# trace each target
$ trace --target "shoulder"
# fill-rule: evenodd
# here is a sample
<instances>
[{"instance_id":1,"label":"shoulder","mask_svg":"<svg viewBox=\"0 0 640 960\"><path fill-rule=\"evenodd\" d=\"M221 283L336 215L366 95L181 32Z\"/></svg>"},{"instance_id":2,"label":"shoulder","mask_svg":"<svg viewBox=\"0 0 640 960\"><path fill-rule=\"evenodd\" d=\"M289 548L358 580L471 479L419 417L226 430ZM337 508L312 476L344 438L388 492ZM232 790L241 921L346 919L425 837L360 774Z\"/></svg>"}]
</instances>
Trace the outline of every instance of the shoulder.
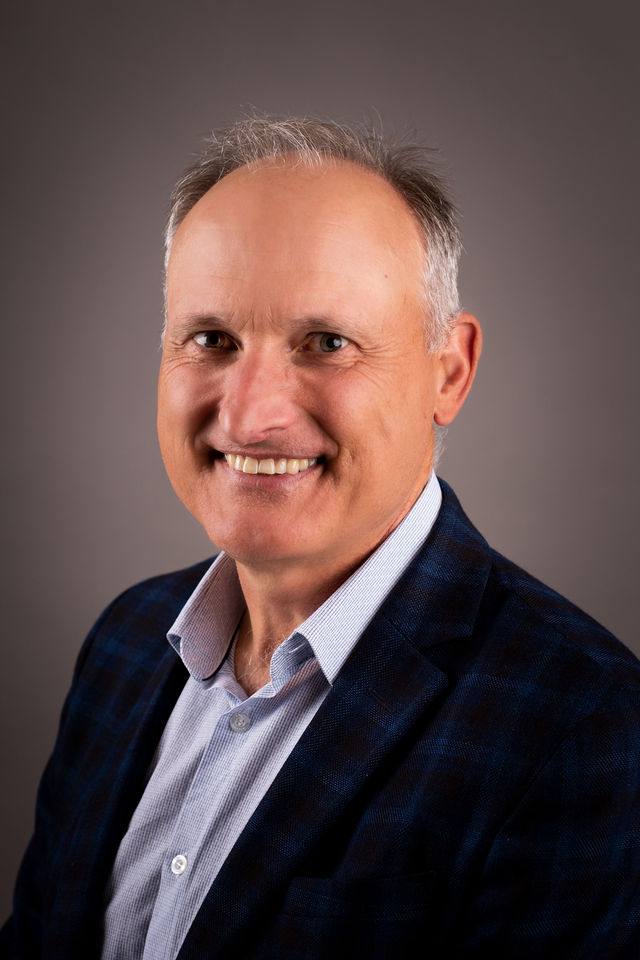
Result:
<instances>
[{"instance_id":1,"label":"shoulder","mask_svg":"<svg viewBox=\"0 0 640 960\"><path fill-rule=\"evenodd\" d=\"M478 623L478 657L474 667L491 676L496 698L495 724L499 726L508 716L513 722L518 741L528 741L534 756L541 747L540 760L548 749L554 750L568 736L582 744L582 759L576 768L582 770L585 756L610 755L614 749L635 764L640 756L640 664L634 654L606 629L565 598L492 550L492 563Z\"/></svg>"},{"instance_id":2,"label":"shoulder","mask_svg":"<svg viewBox=\"0 0 640 960\"><path fill-rule=\"evenodd\" d=\"M84 644L79 656L76 668L76 674L81 670L90 652L94 653L97 646L106 653L130 649L140 654L148 649L150 640L166 647L166 633L195 588L210 566L213 558L209 558L186 568L148 578L133 585L118 595L105 609L97 619Z\"/></svg>"},{"instance_id":3,"label":"shoulder","mask_svg":"<svg viewBox=\"0 0 640 960\"><path fill-rule=\"evenodd\" d=\"M637 691L640 680L640 663L631 651L603 626L570 601L492 549L491 575L487 587L487 603L492 605L494 614L509 632L516 631L523 643L530 637L535 638L535 648L539 656L546 646L560 658L567 657L586 671L607 679L614 685L629 686Z\"/></svg>"},{"instance_id":4,"label":"shoulder","mask_svg":"<svg viewBox=\"0 0 640 960\"><path fill-rule=\"evenodd\" d=\"M621 709L627 712L627 722L638 724L640 717L640 662L628 648L577 606L490 547L467 518L450 488L443 483L442 529L439 550L445 549L460 574L451 574L453 587L448 583L448 604L467 609L466 619L456 633L442 634L431 650L434 658L445 672L483 690L485 699L493 692L498 725L501 711L513 706L528 728L527 716L556 716L564 728L596 710Z\"/></svg>"},{"instance_id":5,"label":"shoulder","mask_svg":"<svg viewBox=\"0 0 640 960\"><path fill-rule=\"evenodd\" d=\"M213 557L182 569L150 577L131 586L116 597L105 612L121 609L138 612L142 615L159 612L161 616L174 610L177 614L211 565Z\"/></svg>"},{"instance_id":6,"label":"shoulder","mask_svg":"<svg viewBox=\"0 0 640 960\"><path fill-rule=\"evenodd\" d=\"M186 670L166 638L170 627L209 566L211 561L205 561L184 569L146 579L121 592L104 610L85 639L77 659L71 686L64 704L55 755L64 759L57 767L65 770L76 763L75 757L83 755L92 743L113 739L116 730L125 728L134 711L150 698L162 693L171 709L186 679Z\"/></svg>"}]
</instances>

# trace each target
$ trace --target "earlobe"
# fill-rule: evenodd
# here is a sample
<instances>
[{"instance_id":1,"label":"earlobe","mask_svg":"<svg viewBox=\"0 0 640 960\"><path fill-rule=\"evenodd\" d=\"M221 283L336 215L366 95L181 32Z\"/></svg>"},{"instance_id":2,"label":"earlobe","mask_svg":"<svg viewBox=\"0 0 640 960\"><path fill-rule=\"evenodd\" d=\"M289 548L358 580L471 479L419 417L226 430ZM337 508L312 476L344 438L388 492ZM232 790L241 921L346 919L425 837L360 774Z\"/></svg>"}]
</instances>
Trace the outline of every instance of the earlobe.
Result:
<instances>
[{"instance_id":1,"label":"earlobe","mask_svg":"<svg viewBox=\"0 0 640 960\"><path fill-rule=\"evenodd\" d=\"M482 335L480 325L476 317L470 314L461 313L456 321L446 346L439 351L440 378L434 411L434 421L439 425L446 426L452 422L462 406L473 383L482 347Z\"/></svg>"}]
</instances>

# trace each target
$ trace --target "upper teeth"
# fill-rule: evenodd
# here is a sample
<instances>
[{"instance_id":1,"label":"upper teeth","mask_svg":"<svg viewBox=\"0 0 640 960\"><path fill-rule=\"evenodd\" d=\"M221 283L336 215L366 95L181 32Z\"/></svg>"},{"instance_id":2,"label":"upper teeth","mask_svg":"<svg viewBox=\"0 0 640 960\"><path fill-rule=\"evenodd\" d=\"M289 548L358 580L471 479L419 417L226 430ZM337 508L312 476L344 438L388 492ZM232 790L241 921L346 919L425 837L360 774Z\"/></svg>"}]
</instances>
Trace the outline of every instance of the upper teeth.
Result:
<instances>
[{"instance_id":1,"label":"upper teeth","mask_svg":"<svg viewBox=\"0 0 640 960\"><path fill-rule=\"evenodd\" d=\"M229 466L236 471L252 474L296 474L316 464L318 458L291 458L281 458L277 459L269 458L260 460L250 457L225 453L225 458Z\"/></svg>"}]
</instances>

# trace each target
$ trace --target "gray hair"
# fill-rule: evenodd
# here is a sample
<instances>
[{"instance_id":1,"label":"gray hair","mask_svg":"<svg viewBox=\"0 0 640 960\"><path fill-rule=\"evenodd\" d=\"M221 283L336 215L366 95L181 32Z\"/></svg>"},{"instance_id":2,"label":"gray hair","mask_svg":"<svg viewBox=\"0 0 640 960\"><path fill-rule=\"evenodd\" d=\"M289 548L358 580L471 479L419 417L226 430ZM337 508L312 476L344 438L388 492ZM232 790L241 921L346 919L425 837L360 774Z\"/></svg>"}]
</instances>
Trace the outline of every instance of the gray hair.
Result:
<instances>
[{"instance_id":1,"label":"gray hair","mask_svg":"<svg viewBox=\"0 0 640 960\"><path fill-rule=\"evenodd\" d=\"M230 127L210 135L200 156L176 184L170 200L170 211L165 235L166 267L176 231L187 214L210 188L235 169L269 160L279 160L293 155L302 163L312 167L338 161L353 162L380 175L401 195L418 222L425 251L423 283L427 312L425 326L428 349L437 350L446 343L452 326L460 311L457 277L461 246L455 211L442 180L433 169L427 148L387 141L373 128L354 128L324 120L292 118L282 119L254 116L242 120Z\"/></svg>"}]
</instances>

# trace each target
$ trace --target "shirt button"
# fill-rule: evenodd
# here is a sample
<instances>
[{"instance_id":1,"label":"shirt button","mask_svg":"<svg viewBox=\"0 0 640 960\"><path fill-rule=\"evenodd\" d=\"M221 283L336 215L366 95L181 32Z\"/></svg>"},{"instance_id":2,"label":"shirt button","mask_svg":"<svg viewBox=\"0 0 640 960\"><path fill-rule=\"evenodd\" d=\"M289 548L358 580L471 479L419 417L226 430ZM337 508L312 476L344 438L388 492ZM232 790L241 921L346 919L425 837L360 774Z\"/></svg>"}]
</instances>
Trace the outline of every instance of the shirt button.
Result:
<instances>
[{"instance_id":1,"label":"shirt button","mask_svg":"<svg viewBox=\"0 0 640 960\"><path fill-rule=\"evenodd\" d=\"M186 856L180 854L175 856L171 862L171 870L175 875L179 875L183 874L187 867L188 862Z\"/></svg>"},{"instance_id":2,"label":"shirt button","mask_svg":"<svg viewBox=\"0 0 640 960\"><path fill-rule=\"evenodd\" d=\"M232 731L237 732L246 732L251 726L252 721L250 716L243 712L234 712L229 719L229 725Z\"/></svg>"}]
</instances>

